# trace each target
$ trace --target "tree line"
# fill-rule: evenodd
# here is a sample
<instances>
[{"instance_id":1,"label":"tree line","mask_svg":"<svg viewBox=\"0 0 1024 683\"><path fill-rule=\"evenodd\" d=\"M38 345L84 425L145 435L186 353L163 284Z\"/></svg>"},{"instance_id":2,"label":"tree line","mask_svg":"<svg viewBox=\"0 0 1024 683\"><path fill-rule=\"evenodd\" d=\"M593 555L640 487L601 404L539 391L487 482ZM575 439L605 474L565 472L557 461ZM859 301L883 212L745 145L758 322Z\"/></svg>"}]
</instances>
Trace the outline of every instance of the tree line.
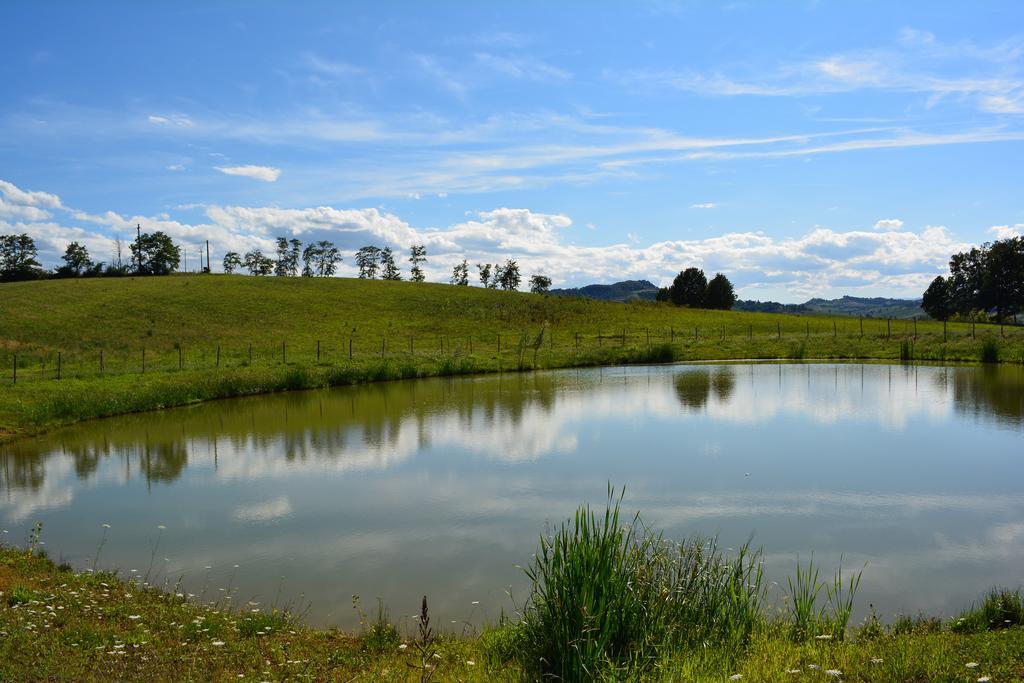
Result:
<instances>
[{"instance_id":1,"label":"tree line","mask_svg":"<svg viewBox=\"0 0 1024 683\"><path fill-rule=\"evenodd\" d=\"M705 309L730 310L737 300L732 283L723 273L717 273L709 282L702 269L691 267L683 270L675 277L670 287L660 289L656 297L657 302L669 302L677 306Z\"/></svg>"},{"instance_id":2,"label":"tree line","mask_svg":"<svg viewBox=\"0 0 1024 683\"><path fill-rule=\"evenodd\" d=\"M144 233L140 233L128 246L131 257L126 257L123 240L114 240L113 256L109 263L93 260L87 248L77 242L70 242L61 258L63 263L52 271L45 270L39 262L37 248L33 239L28 234L0 235L0 282L42 279L50 277L58 278L139 275L166 275L175 271L182 257L181 249L164 232Z\"/></svg>"},{"instance_id":3,"label":"tree line","mask_svg":"<svg viewBox=\"0 0 1024 683\"><path fill-rule=\"evenodd\" d=\"M1014 237L985 244L953 255L949 261L949 277L937 276L922 295L922 307L931 317L941 320L951 319L1008 321L1024 310L1024 237Z\"/></svg>"}]
</instances>

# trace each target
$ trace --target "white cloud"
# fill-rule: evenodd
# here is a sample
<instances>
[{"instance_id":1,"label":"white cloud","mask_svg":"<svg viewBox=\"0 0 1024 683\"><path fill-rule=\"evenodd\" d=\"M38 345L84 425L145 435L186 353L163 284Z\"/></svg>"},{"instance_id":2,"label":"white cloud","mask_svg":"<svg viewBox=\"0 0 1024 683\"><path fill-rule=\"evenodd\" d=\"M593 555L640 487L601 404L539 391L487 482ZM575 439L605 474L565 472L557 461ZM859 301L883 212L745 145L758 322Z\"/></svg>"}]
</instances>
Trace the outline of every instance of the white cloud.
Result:
<instances>
[{"instance_id":1,"label":"white cloud","mask_svg":"<svg viewBox=\"0 0 1024 683\"><path fill-rule=\"evenodd\" d=\"M252 165L241 165L243 166L223 167L215 167L219 172L229 175L246 177L266 182L275 182L281 174L281 170L275 167Z\"/></svg>"},{"instance_id":2,"label":"white cloud","mask_svg":"<svg viewBox=\"0 0 1024 683\"><path fill-rule=\"evenodd\" d=\"M1017 237L1024 236L1024 223L1020 223L1013 225L1009 225L993 226L987 230L993 234L996 240L1002 240Z\"/></svg>"},{"instance_id":3,"label":"white cloud","mask_svg":"<svg viewBox=\"0 0 1024 683\"><path fill-rule=\"evenodd\" d=\"M474 55L475 60L480 65L507 77L544 82L563 82L571 79L572 75L569 71L552 65L532 56L503 56L482 52Z\"/></svg>"},{"instance_id":4,"label":"white cloud","mask_svg":"<svg viewBox=\"0 0 1024 683\"><path fill-rule=\"evenodd\" d=\"M146 120L153 125L173 127L184 128L191 128L195 127L195 122L187 116L182 114L176 114L167 116L157 115L149 115Z\"/></svg>"},{"instance_id":5,"label":"white cloud","mask_svg":"<svg viewBox=\"0 0 1024 683\"><path fill-rule=\"evenodd\" d=\"M717 207L717 204L712 202L708 202L706 203L699 203L691 204L689 208L698 209L712 209Z\"/></svg>"},{"instance_id":6,"label":"white cloud","mask_svg":"<svg viewBox=\"0 0 1024 683\"><path fill-rule=\"evenodd\" d=\"M45 263L53 264L71 240L85 244L98 258L109 254L112 237L132 235L137 223L147 230L163 230L178 242L196 247L209 239L214 252L259 250L272 251L276 236L294 237L307 241L326 239L336 242L345 258L338 273L343 276L355 275L351 254L365 244L387 245L403 252L413 244L425 244L428 250L427 279L446 282L453 266L464 258L473 263L517 260L524 274L549 273L559 286L644 278L666 284L683 267L694 265L710 272L726 272L744 297L757 298L765 291L791 300L839 293L908 296L917 296L937 274L944 273L950 254L970 247L938 225L917 230L871 229L839 231L820 226L796 237L776 238L757 231L737 230L706 239L664 241L643 245L638 236L629 233L621 243L593 246L572 245L565 234L574 226L570 216L504 207L469 214L465 220L441 228L419 228L391 213L374 208L342 209L329 206L292 208L205 205L205 221L191 225L168 216L122 216L116 213L92 214L61 206L46 216L25 210L34 202L60 203L54 194L24 191L0 180L6 201L0 219L0 232L26 232L35 238ZM1022 225L990 228L998 236L1022 229Z\"/></svg>"},{"instance_id":7,"label":"white cloud","mask_svg":"<svg viewBox=\"0 0 1024 683\"><path fill-rule=\"evenodd\" d=\"M166 166L166 170L174 172L184 171L186 167L182 164L171 164Z\"/></svg>"},{"instance_id":8,"label":"white cloud","mask_svg":"<svg viewBox=\"0 0 1024 683\"><path fill-rule=\"evenodd\" d=\"M881 219L874 224L874 228L877 230L894 231L901 229L904 223L901 219Z\"/></svg>"}]
</instances>

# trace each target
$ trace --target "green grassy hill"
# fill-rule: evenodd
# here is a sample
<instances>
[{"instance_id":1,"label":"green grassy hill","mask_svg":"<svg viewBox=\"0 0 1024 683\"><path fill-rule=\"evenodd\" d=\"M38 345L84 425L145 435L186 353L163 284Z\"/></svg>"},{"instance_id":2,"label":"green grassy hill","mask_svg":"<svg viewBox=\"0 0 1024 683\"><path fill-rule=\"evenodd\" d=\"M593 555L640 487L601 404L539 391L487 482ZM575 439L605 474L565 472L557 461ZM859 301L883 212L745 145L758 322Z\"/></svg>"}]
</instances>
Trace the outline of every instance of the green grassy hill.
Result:
<instances>
[{"instance_id":1,"label":"green grassy hill","mask_svg":"<svg viewBox=\"0 0 1024 683\"><path fill-rule=\"evenodd\" d=\"M992 326L949 325L944 335L942 323L773 314L692 310L647 302L624 304L443 285L346 279L268 278L214 275L178 275L169 277L40 281L0 284L0 434L15 435L87 418L186 403L216 397L400 377L628 362L744 358L899 358L901 354L931 360L978 360L985 338L993 340L1001 360L1020 361L1024 347L1024 330L1007 328L1005 338Z\"/></svg>"}]
</instances>

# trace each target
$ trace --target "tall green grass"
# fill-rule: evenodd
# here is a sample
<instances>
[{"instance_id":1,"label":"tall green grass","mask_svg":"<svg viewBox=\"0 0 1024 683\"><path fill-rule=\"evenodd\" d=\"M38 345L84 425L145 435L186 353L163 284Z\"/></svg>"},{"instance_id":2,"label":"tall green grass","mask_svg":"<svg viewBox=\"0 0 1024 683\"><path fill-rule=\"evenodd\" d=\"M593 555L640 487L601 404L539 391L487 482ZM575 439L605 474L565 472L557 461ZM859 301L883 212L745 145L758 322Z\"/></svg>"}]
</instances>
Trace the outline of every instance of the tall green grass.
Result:
<instances>
[{"instance_id":1,"label":"tall green grass","mask_svg":"<svg viewBox=\"0 0 1024 683\"><path fill-rule=\"evenodd\" d=\"M622 495L611 489L603 514L583 505L554 535L542 537L538 554L525 572L533 584L520 627L523 667L535 676L577 681L638 675L655 665L666 651L718 645L742 648L759 622L764 593L761 554L745 544L735 556L724 557L713 540L694 538L683 543L670 542L646 528L637 515L624 525L620 521Z\"/></svg>"}]
</instances>

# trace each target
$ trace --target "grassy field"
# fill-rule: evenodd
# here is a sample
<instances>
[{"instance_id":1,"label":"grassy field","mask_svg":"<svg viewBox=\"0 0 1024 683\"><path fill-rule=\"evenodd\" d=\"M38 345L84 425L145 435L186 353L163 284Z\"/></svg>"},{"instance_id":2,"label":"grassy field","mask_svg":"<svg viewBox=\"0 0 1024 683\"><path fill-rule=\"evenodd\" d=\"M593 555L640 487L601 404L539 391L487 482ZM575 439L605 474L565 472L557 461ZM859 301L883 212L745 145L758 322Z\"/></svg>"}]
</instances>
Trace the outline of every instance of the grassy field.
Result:
<instances>
[{"instance_id":1,"label":"grassy field","mask_svg":"<svg viewBox=\"0 0 1024 683\"><path fill-rule=\"evenodd\" d=\"M690 310L649 303L619 304L432 284L344 279L266 278L214 275L180 275L171 277L42 281L0 284L0 440L86 419L238 395L405 377L602 364L748 358L890 359L946 361L1024 361L1024 329L906 321Z\"/></svg>"}]
</instances>

